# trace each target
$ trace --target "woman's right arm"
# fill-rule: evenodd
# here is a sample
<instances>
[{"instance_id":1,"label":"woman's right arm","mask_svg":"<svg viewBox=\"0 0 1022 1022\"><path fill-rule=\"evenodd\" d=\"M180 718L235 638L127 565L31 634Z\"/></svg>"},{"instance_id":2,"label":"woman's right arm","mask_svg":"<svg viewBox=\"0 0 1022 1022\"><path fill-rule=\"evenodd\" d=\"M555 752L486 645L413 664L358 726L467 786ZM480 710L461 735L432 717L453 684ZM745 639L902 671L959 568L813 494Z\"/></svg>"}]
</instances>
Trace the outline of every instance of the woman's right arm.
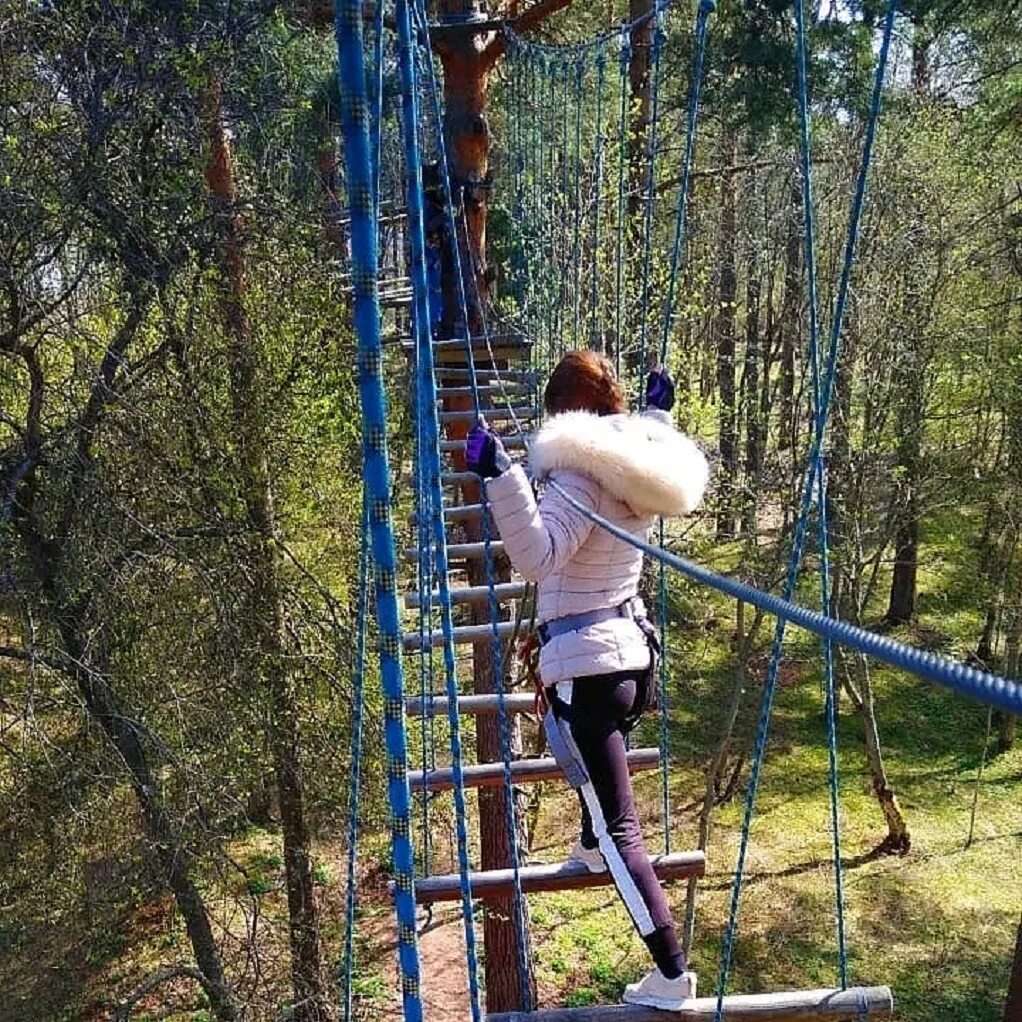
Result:
<instances>
[{"instance_id":1,"label":"woman's right arm","mask_svg":"<svg viewBox=\"0 0 1022 1022\"><path fill-rule=\"evenodd\" d=\"M547 488L541 501L537 505L532 488L521 466L516 465L500 475L487 481L486 489L493 515L514 568L529 582L539 582L565 565L575 554L594 528L592 522L552 487ZM599 496L598 484L577 472L558 473L557 484L584 506L596 512Z\"/></svg>"}]
</instances>

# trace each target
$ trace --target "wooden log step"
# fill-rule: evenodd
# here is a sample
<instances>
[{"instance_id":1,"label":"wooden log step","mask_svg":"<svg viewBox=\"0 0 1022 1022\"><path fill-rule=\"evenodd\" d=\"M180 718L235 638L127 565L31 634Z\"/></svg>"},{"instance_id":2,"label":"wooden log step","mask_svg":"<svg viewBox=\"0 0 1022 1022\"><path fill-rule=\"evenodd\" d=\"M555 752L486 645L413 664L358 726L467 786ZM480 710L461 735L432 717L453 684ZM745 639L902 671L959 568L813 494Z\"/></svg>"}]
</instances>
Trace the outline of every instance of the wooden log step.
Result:
<instances>
[{"instance_id":1,"label":"wooden log step","mask_svg":"<svg viewBox=\"0 0 1022 1022\"><path fill-rule=\"evenodd\" d=\"M507 435L501 437L504 447L508 449L521 450L525 449L526 445L526 438L520 434L507 436ZM466 440L442 440L439 445L441 452L446 453L461 451L465 449Z\"/></svg>"},{"instance_id":2,"label":"wooden log step","mask_svg":"<svg viewBox=\"0 0 1022 1022\"><path fill-rule=\"evenodd\" d=\"M493 629L492 623L486 624L455 626L452 633L454 645L465 645L492 639ZM443 647L444 639L442 628L425 634L426 649ZM403 636L403 643L406 651L418 651L420 647L420 636L418 632L406 632ZM497 632L501 639L514 635L515 630L515 621L498 621ZM520 627L519 631L525 632L524 627Z\"/></svg>"},{"instance_id":3,"label":"wooden log step","mask_svg":"<svg viewBox=\"0 0 1022 1022\"><path fill-rule=\"evenodd\" d=\"M514 382L535 385L537 381L537 375L534 369L518 368L506 368L478 367L475 371L477 382L483 385L494 385L499 386L503 382ZM435 372L438 378L442 377L445 381L470 381L472 377L472 371L469 367L447 364L435 366Z\"/></svg>"},{"instance_id":4,"label":"wooden log step","mask_svg":"<svg viewBox=\"0 0 1022 1022\"><path fill-rule=\"evenodd\" d=\"M522 784L562 778L562 773L553 757L548 758L522 759L512 762L511 767L513 784ZM504 770L502 762L467 765L463 769L465 787L501 787L504 782ZM409 771L409 783L413 790L441 791L452 790L454 786L453 768L445 767L426 772L420 771ZM659 764L659 750L655 748L631 749L627 754L630 772L634 773L656 769Z\"/></svg>"},{"instance_id":5,"label":"wooden log step","mask_svg":"<svg viewBox=\"0 0 1022 1022\"><path fill-rule=\"evenodd\" d=\"M461 559L479 559L484 557L486 544L479 542L472 543L456 543L446 545L448 560ZM496 557L504 553L504 545L502 541L494 540L489 545L492 555ZM419 547L410 547L405 550L406 557L413 562L417 562L419 557Z\"/></svg>"},{"instance_id":6,"label":"wooden log step","mask_svg":"<svg viewBox=\"0 0 1022 1022\"><path fill-rule=\"evenodd\" d=\"M574 861L528 866L518 870L523 893L532 893L581 889L608 885L613 882L609 870L592 874L584 864ZM649 857L655 871L660 880L679 879L704 876L705 870L705 856L703 852L695 851ZM418 880L415 885L416 900L423 904L459 900L461 896L460 875L455 873L428 877ZM503 898L512 895L514 888L514 877L511 868L470 873L473 898L485 899Z\"/></svg>"},{"instance_id":7,"label":"wooden log step","mask_svg":"<svg viewBox=\"0 0 1022 1022\"><path fill-rule=\"evenodd\" d=\"M507 381L501 384L479 384L478 391L480 396L488 397L494 395L500 396L507 395L519 395L532 389L531 385L525 382ZM466 397L471 398L473 394L472 387L468 385L460 386L450 386L442 385L437 388L437 395L441 398Z\"/></svg>"},{"instance_id":8,"label":"wooden log step","mask_svg":"<svg viewBox=\"0 0 1022 1022\"><path fill-rule=\"evenodd\" d=\"M490 594L490 586L468 586L450 589L451 602L456 605L470 603L488 602ZM506 602L513 599L523 598L527 587L525 582L497 583L493 589L498 602ZM415 609L419 608L420 598L418 592L407 592L404 600L406 608ZM438 589L431 594L434 607L440 599L440 594Z\"/></svg>"},{"instance_id":9,"label":"wooden log step","mask_svg":"<svg viewBox=\"0 0 1022 1022\"><path fill-rule=\"evenodd\" d=\"M484 506L483 504L470 504L446 507L442 509L442 516L445 521L455 521L470 520L478 518L482 513ZM410 523L414 525L418 523L418 513L414 512L409 518Z\"/></svg>"},{"instance_id":10,"label":"wooden log step","mask_svg":"<svg viewBox=\"0 0 1022 1022\"><path fill-rule=\"evenodd\" d=\"M460 695L457 700L459 715L496 715L499 711L499 698L495 693L481 695ZM535 694L515 692L506 694L504 699L506 713L526 714L534 712ZM425 703L425 715L446 715L448 711L448 697L444 695L435 695L431 698L427 696ZM413 716L423 716L423 701L420 696L406 699L406 712Z\"/></svg>"},{"instance_id":11,"label":"wooden log step","mask_svg":"<svg viewBox=\"0 0 1022 1022\"><path fill-rule=\"evenodd\" d=\"M846 990L824 989L749 995L732 995L724 998L722 1017L729 1022L801 1022L808 1019L856 1021L860 1018L874 1019L891 1017L893 1013L893 997L889 987L850 988ZM487 1022L704 1022L715 1018L717 997L700 997L687 1002L680 1011L664 1012L649 1008L624 1004L570 1009L548 1009L531 1012L514 1011L486 1015Z\"/></svg>"},{"instance_id":12,"label":"wooden log step","mask_svg":"<svg viewBox=\"0 0 1022 1022\"><path fill-rule=\"evenodd\" d=\"M479 410L489 422L532 420L535 409L531 406L521 406L512 408L504 407L486 407ZM478 414L473 410L457 410L455 411L442 411L439 416L441 422L475 422Z\"/></svg>"},{"instance_id":13,"label":"wooden log step","mask_svg":"<svg viewBox=\"0 0 1022 1022\"><path fill-rule=\"evenodd\" d=\"M448 486L481 485L481 478L473 472L444 472L441 476L441 485Z\"/></svg>"}]
</instances>

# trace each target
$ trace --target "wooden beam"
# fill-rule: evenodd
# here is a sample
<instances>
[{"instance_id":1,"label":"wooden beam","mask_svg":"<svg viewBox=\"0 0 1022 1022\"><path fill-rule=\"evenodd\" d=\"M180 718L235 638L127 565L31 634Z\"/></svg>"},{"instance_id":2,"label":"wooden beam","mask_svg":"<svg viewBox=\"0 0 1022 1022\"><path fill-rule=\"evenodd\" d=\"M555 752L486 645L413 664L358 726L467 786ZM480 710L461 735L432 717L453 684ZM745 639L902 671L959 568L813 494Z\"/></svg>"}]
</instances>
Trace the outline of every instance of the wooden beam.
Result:
<instances>
[{"instance_id":1,"label":"wooden beam","mask_svg":"<svg viewBox=\"0 0 1022 1022\"><path fill-rule=\"evenodd\" d=\"M893 997L889 987L868 987L843 990L825 989L750 995L737 995L724 998L722 1018L730 1022L798 1022L809 1019L856 1021L861 1018L873 1019L890 1017L893 1012ZM717 997L701 997L688 1002L680 1011L666 1012L628 1004L572 1009L548 1009L530 1013L512 1012L487 1015L487 1022L704 1022L715 1017Z\"/></svg>"},{"instance_id":2,"label":"wooden beam","mask_svg":"<svg viewBox=\"0 0 1022 1022\"><path fill-rule=\"evenodd\" d=\"M553 758L518 759L511 763L512 781L516 784L531 783L562 778L562 772ZM502 762L466 765L463 769L465 787L488 788L501 787L504 782L504 767ZM444 791L454 789L453 768L445 767L429 771L426 775L421 771L410 771L408 775L410 787L414 790ZM629 750L627 755L630 772L637 772L655 769L659 766L660 755L657 748Z\"/></svg>"},{"instance_id":3,"label":"wooden beam","mask_svg":"<svg viewBox=\"0 0 1022 1022\"><path fill-rule=\"evenodd\" d=\"M499 698L495 693L482 695L460 695L457 700L459 715L492 715L498 712ZM505 694L505 708L507 713L532 714L535 704L535 696L531 693L515 693ZM444 696L434 696L432 700L426 697L426 713L432 715L446 715L448 707L448 698ZM411 716L423 716L423 701L420 696L406 700L406 712Z\"/></svg>"},{"instance_id":4,"label":"wooden beam","mask_svg":"<svg viewBox=\"0 0 1022 1022\"><path fill-rule=\"evenodd\" d=\"M581 889L608 885L613 882L609 870L593 874L582 862L566 861L560 863L532 865L519 870L522 892L531 893ZM705 871L705 857L703 852L696 851L649 857L658 877L662 880L704 876ZM446 874L422 878L415 885L416 899L422 904L459 900L461 896L460 874ZM513 869L502 869L471 873L472 897L480 899L509 897L514 891Z\"/></svg>"}]
</instances>

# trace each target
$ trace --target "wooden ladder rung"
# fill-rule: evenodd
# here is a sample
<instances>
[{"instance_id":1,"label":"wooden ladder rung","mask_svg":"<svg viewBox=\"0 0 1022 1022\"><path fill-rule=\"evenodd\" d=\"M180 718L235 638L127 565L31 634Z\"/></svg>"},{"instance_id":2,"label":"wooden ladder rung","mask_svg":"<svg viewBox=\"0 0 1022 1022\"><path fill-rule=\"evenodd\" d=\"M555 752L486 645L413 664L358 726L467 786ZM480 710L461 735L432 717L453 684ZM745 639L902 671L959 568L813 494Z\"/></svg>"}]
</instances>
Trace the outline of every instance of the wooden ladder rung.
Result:
<instances>
[{"instance_id":1,"label":"wooden ladder rung","mask_svg":"<svg viewBox=\"0 0 1022 1022\"><path fill-rule=\"evenodd\" d=\"M493 633L493 626L489 623L484 624L455 626L452 632L454 645L466 645L491 640ZM425 634L425 645L427 649L443 647L444 639L443 631L438 629ZM403 642L406 652L418 651L421 646L419 632L406 632L403 636ZM497 631L500 638L504 639L514 634L517 624L512 621L498 621Z\"/></svg>"},{"instance_id":2,"label":"wooden ladder rung","mask_svg":"<svg viewBox=\"0 0 1022 1022\"><path fill-rule=\"evenodd\" d=\"M457 702L459 715L493 715L499 712L499 698L497 694L459 695ZM413 697L406 700L406 711L410 716L447 715L449 701L447 695L435 695L431 698L427 696L425 702L425 714L423 710L424 704L421 697ZM504 695L505 709L507 713L525 714L534 712L535 694L514 692Z\"/></svg>"},{"instance_id":3,"label":"wooden ladder rung","mask_svg":"<svg viewBox=\"0 0 1022 1022\"><path fill-rule=\"evenodd\" d=\"M516 784L530 783L561 778L562 772L553 758L517 759L511 763L512 781ZM500 762L468 765L463 768L465 787L501 787L504 782L504 765ZM409 783L413 790L442 791L454 789L453 768L445 767L426 772L420 771L408 772ZM655 748L631 749L627 754L630 772L639 772L655 769L660 762L659 750Z\"/></svg>"},{"instance_id":4,"label":"wooden ladder rung","mask_svg":"<svg viewBox=\"0 0 1022 1022\"><path fill-rule=\"evenodd\" d=\"M500 437L505 448L520 450L525 449L526 445L526 438L520 434ZM446 453L456 452L464 450L466 441L462 440L444 440L440 441L440 448L441 452Z\"/></svg>"},{"instance_id":5,"label":"wooden ladder rung","mask_svg":"<svg viewBox=\"0 0 1022 1022\"><path fill-rule=\"evenodd\" d=\"M848 1020L888 1018L893 1014L893 997L889 987L857 987L845 990L823 989L749 995L732 995L724 998L722 1018L730 1022L800 1022L813 1019L826 1020ZM687 1002L681 1010L667 1013L649 1008L625 1004L594 1007L545 1009L533 1012L514 1012L487 1014L485 1022L706 1022L715 1018L717 997L700 997Z\"/></svg>"},{"instance_id":6,"label":"wooden ladder rung","mask_svg":"<svg viewBox=\"0 0 1022 1022\"><path fill-rule=\"evenodd\" d=\"M476 559L483 558L486 553L486 544L479 542L447 544L447 556L449 560L462 559ZM494 540L489 543L490 551L494 557L504 553L504 545L502 541ZM405 549L405 555L409 560L417 562L420 554L419 547L410 547Z\"/></svg>"},{"instance_id":7,"label":"wooden ladder rung","mask_svg":"<svg viewBox=\"0 0 1022 1022\"><path fill-rule=\"evenodd\" d=\"M505 407L490 406L480 408L480 412L490 422L531 420L535 411L532 406ZM441 411L439 417L441 422L445 423L456 422L475 422L477 415L475 410L469 409L467 410Z\"/></svg>"},{"instance_id":8,"label":"wooden ladder rung","mask_svg":"<svg viewBox=\"0 0 1022 1022\"><path fill-rule=\"evenodd\" d=\"M583 863L569 860L560 863L525 866L518 871L523 892L531 893L581 889L608 885L613 881L608 870L593 874ZM695 851L649 857L655 871L660 880L669 880L703 876L705 872L705 856L703 852ZM428 877L418 880L415 885L416 898L422 904L459 900L461 896L460 875L456 873ZM514 889L513 869L500 869L470 873L473 899L502 898L511 895Z\"/></svg>"},{"instance_id":9,"label":"wooden ladder rung","mask_svg":"<svg viewBox=\"0 0 1022 1022\"><path fill-rule=\"evenodd\" d=\"M490 597L490 586L469 586L450 589L450 598L453 605L472 603L487 603ZM493 590L498 602L502 603L524 597L527 587L525 582L495 583ZM417 609L420 604L420 596L418 592L407 592L404 599L406 608ZM431 596L434 607L438 605L440 597L439 591L432 591Z\"/></svg>"},{"instance_id":10,"label":"wooden ladder rung","mask_svg":"<svg viewBox=\"0 0 1022 1022\"><path fill-rule=\"evenodd\" d=\"M528 383L513 381L508 381L501 384L480 384L477 389L480 396L503 395L520 395L532 388ZM440 398L463 397L473 397L473 388L469 385L448 386L442 385L437 388L437 394Z\"/></svg>"}]
</instances>

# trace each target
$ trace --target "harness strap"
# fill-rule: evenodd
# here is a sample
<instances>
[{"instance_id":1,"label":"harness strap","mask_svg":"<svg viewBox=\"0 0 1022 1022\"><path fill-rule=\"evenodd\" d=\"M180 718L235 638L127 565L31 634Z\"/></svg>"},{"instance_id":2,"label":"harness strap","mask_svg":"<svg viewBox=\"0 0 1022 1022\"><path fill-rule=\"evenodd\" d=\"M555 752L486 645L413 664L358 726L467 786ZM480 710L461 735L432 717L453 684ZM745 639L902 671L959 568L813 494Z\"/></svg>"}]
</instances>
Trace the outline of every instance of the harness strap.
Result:
<instances>
[{"instance_id":1,"label":"harness strap","mask_svg":"<svg viewBox=\"0 0 1022 1022\"><path fill-rule=\"evenodd\" d=\"M645 617L644 607L638 599L632 598L617 606L598 609L552 619L540 625L537 630L541 645L545 645L554 638L619 618L638 620Z\"/></svg>"}]
</instances>

